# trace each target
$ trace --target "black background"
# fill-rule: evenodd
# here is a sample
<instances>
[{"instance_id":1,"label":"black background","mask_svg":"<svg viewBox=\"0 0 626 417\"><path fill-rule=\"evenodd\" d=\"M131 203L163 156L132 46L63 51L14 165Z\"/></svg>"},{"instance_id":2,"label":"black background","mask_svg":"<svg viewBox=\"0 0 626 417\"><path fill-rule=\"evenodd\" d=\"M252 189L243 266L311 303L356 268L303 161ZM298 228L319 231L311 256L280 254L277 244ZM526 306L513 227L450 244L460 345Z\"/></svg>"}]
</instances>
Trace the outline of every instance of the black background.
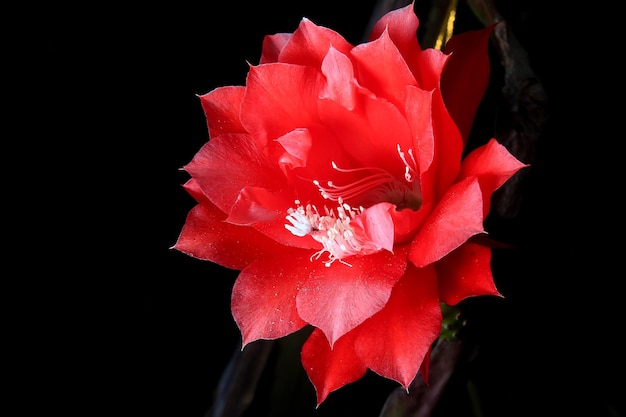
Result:
<instances>
[{"instance_id":1,"label":"black background","mask_svg":"<svg viewBox=\"0 0 626 417\"><path fill-rule=\"evenodd\" d=\"M18 122L7 148L8 183L19 192L14 209L24 219L7 224L18 269L8 274L19 286L11 312L18 335L12 341L23 358L14 388L28 393L22 409L39 406L64 413L151 416L202 417L211 405L216 384L240 338L229 311L230 290L237 273L171 251L193 201L180 186L188 177L180 170L207 139L206 123L197 96L221 85L243 85L249 63L257 64L263 35L294 30L303 16L337 31L353 43L362 41L375 1L271 1L246 2L59 5L32 5L11 13L20 22L6 39L12 57L6 66L17 71L6 80L16 91L7 122ZM552 116L540 139L532 171L525 180L523 204L516 219L489 219L492 234L516 245L517 250L494 252L494 278L505 299L482 298L473 302L471 332L477 351L459 367L443 398L437 415L474 416L468 396L468 380L477 387L485 417L541 414L610 416L623 415L622 309L618 290L624 275L619 257L623 246L618 159L623 131L610 103L621 98L617 78L611 77L615 38L604 29L615 28L610 7L597 2L573 11L570 2L513 1L502 2L501 9L513 26L547 92ZM344 415L377 416L387 396L396 385L368 373L367 377L334 393L315 411L313 387L305 381L306 398L298 417ZM489 134L497 109L501 81L496 58L493 81L477 119L477 132ZM466 29L480 26L461 1L457 28ZM248 417L265 415L262 397Z\"/></svg>"}]
</instances>

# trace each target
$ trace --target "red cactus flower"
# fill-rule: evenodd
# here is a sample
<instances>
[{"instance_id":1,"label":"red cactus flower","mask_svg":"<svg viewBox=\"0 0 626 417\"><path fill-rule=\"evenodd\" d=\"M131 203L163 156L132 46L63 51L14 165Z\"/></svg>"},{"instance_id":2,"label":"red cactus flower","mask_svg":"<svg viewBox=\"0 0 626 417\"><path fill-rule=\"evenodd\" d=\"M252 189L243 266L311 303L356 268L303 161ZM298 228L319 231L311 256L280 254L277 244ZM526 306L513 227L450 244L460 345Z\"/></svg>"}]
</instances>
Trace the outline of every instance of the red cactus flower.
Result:
<instances>
[{"instance_id":1,"label":"red cactus flower","mask_svg":"<svg viewBox=\"0 0 626 417\"><path fill-rule=\"evenodd\" d=\"M219 87L200 97L207 119L210 139L184 168L191 177L183 187L197 200L173 249L240 271L232 291L232 313L246 345L260 339L277 339L311 325L314 329L302 349L302 363L317 392L318 406L329 393L362 377L368 369L407 387L420 371L427 378L427 358L443 324L440 301L451 306L470 296L498 295L490 267L491 249L469 239L485 232L483 224L489 212L491 194L524 166L493 138L463 159L468 134L489 78L487 46L491 28L464 33L451 38L444 51L420 48L416 35L418 21L411 4L384 15L373 28L369 41L355 46L335 32L304 18L295 32L266 36L259 64L250 66L245 86Z\"/></svg>"}]
</instances>

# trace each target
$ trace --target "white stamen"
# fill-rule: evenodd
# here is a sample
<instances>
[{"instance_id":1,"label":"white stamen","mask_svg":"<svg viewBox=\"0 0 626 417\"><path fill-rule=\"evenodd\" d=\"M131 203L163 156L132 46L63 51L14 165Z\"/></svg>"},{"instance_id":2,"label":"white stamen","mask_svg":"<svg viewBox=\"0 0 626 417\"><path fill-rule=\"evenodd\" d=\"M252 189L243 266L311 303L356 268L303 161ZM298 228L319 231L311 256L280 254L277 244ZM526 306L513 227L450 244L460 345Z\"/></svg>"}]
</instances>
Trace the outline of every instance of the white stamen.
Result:
<instances>
[{"instance_id":1,"label":"white stamen","mask_svg":"<svg viewBox=\"0 0 626 417\"><path fill-rule=\"evenodd\" d=\"M415 178L414 175L417 170L417 163L414 157L412 149L407 150L411 160L411 163L408 162L405 155L406 155L401 149L400 145L397 143L397 151L405 166L405 180L408 182L413 182Z\"/></svg>"},{"instance_id":2,"label":"white stamen","mask_svg":"<svg viewBox=\"0 0 626 417\"><path fill-rule=\"evenodd\" d=\"M358 179L344 185L338 185L331 181L327 181L324 187L319 180L314 180L313 184L317 187L322 197L328 200L337 201L340 197L354 204L359 204L368 207L382 201L392 202L399 210L409 208L416 210L421 206L421 193L419 189L419 184L415 182L417 175L417 164L411 148L407 153L403 152L399 144L397 144L397 152L404 165L404 182L385 170L377 167L362 167L351 169L340 168L333 160L332 165L333 169L341 173L347 173L356 175Z\"/></svg>"},{"instance_id":3,"label":"white stamen","mask_svg":"<svg viewBox=\"0 0 626 417\"><path fill-rule=\"evenodd\" d=\"M339 168L333 160L332 165L335 170L345 173L368 172L370 173L359 180L344 186L335 185L333 181L326 181L326 187L322 186L318 180L312 181L318 188L322 197L329 200L336 201L340 198L349 200L364 194L368 191L396 181L394 177L385 170L375 167L366 167L351 169L345 169Z\"/></svg>"},{"instance_id":4,"label":"white stamen","mask_svg":"<svg viewBox=\"0 0 626 417\"><path fill-rule=\"evenodd\" d=\"M346 203L339 197L336 212L324 207L326 215L322 216L314 205L309 204L303 206L296 200L297 207L289 209L286 218L291 224L285 224L285 228L298 237L309 235L324 246L321 250L312 255L311 259L318 259L324 252L328 252L328 259L324 264L329 267L333 262L338 260L346 265L352 266L341 259L358 253L364 255L374 253L381 250L370 241L361 228L355 228L351 221L364 211L363 206L356 209Z\"/></svg>"},{"instance_id":5,"label":"white stamen","mask_svg":"<svg viewBox=\"0 0 626 417\"><path fill-rule=\"evenodd\" d=\"M307 218L301 213L295 210L290 209L289 214L286 218L292 225L286 224L285 226L291 233L297 236L302 237L307 235L312 231L312 227Z\"/></svg>"}]
</instances>

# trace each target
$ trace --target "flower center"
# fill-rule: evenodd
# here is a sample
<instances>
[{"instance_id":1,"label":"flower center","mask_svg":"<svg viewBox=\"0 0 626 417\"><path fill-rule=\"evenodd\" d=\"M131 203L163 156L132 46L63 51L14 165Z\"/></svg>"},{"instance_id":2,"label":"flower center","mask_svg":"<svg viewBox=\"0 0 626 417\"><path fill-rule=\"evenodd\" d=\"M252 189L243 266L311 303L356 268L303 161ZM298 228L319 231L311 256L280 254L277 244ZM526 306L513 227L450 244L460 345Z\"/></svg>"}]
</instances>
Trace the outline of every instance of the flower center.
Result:
<instances>
[{"instance_id":1,"label":"flower center","mask_svg":"<svg viewBox=\"0 0 626 417\"><path fill-rule=\"evenodd\" d=\"M339 196L336 211L330 210L325 206L323 215L318 212L317 206L309 204L303 206L299 200L295 200L296 208L289 208L286 218L291 224L284 225L290 232L297 236L311 235L311 237L322 244L324 248L312 255L311 260L318 259L324 252L328 252L328 259L324 263L328 268L336 259L348 266L352 266L341 259L349 256L358 254L365 255L380 251L367 237L361 227L351 221L364 211L364 207L354 208L345 203Z\"/></svg>"},{"instance_id":2,"label":"flower center","mask_svg":"<svg viewBox=\"0 0 626 417\"><path fill-rule=\"evenodd\" d=\"M296 208L290 208L286 217L289 223L284 226L293 234L301 237L310 235L324 247L310 258L318 259L324 252L328 252L328 260L324 263L328 267L336 260L348 265L342 258L357 254L364 255L378 252L381 248L373 242L358 223L352 221L368 207L381 202L388 202L394 204L397 210L409 209L418 210L422 202L421 191L416 181L417 164L411 149L405 154L397 144L397 152L405 167L404 180L400 180L385 170L377 167L363 167L351 169L339 168L334 161L332 165L336 171L354 176L357 180L343 185L338 185L329 180L324 186L317 180L312 181L324 198L336 202L337 206L335 211L324 206L324 215L320 213L315 205L308 204L304 207L299 200L295 200ZM345 202L350 201L356 208Z\"/></svg>"}]
</instances>

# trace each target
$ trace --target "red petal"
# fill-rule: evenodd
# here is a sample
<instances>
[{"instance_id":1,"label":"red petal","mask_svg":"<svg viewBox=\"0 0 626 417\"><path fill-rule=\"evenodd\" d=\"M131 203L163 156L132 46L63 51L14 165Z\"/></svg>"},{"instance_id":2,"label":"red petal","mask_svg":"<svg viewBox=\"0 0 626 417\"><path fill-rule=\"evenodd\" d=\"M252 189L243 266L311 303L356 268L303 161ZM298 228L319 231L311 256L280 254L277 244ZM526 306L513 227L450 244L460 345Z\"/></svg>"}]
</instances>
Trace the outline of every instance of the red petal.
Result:
<instances>
[{"instance_id":1,"label":"red petal","mask_svg":"<svg viewBox=\"0 0 626 417\"><path fill-rule=\"evenodd\" d=\"M314 249L322 246L309 235L302 237L296 236L285 228L287 211L293 204L293 199L289 198L290 194L283 191L273 192L263 188L255 187L245 187L240 193L232 208L226 221L241 225L250 225L273 240L287 246Z\"/></svg>"},{"instance_id":2,"label":"red petal","mask_svg":"<svg viewBox=\"0 0 626 417\"><path fill-rule=\"evenodd\" d=\"M441 196L454 181L458 175L464 144L457 126L445 107L439 88L439 77L447 57L439 51L432 49L428 49L421 53L414 70L416 77L421 77L419 81L421 90L409 89L407 96L407 117L418 116L425 122L430 118L430 124L420 126L417 122L413 122L411 126L415 134L419 134L421 129L426 129L420 132L425 136L418 137L419 152L417 152L419 160L420 177L423 187L423 195L425 200L429 198L439 200ZM432 91L430 101L426 103L424 95L417 91ZM421 101L428 105L427 109L418 108ZM426 110L431 114L425 114ZM420 156L423 150L424 155Z\"/></svg>"},{"instance_id":3,"label":"red petal","mask_svg":"<svg viewBox=\"0 0 626 417\"><path fill-rule=\"evenodd\" d=\"M352 265L351 267L336 260L330 267L324 267L322 262L313 262L312 266L303 265L299 268L308 270L309 277L297 296L297 308L302 318L324 332L332 346L338 339L384 307L395 284L405 271L407 257L403 254L395 255L383 250L375 254L364 256L355 256L344 259Z\"/></svg>"},{"instance_id":4,"label":"red petal","mask_svg":"<svg viewBox=\"0 0 626 417\"><path fill-rule=\"evenodd\" d=\"M380 37L383 32L387 30L393 41L397 46L399 50L405 57L409 57L414 54L418 53L421 49L418 43L417 36L419 21L414 11L413 1L412 3L403 7L390 11L380 18L375 24L369 37L370 41Z\"/></svg>"},{"instance_id":5,"label":"red petal","mask_svg":"<svg viewBox=\"0 0 626 417\"><path fill-rule=\"evenodd\" d=\"M308 272L302 265L309 262L308 252L283 247L280 258L266 258L252 264L241 271L234 285L231 300L232 313L236 323L241 331L244 345L259 339L276 339L292 333L305 326L306 322L301 319L296 309L295 297Z\"/></svg>"},{"instance_id":6,"label":"red petal","mask_svg":"<svg viewBox=\"0 0 626 417\"><path fill-rule=\"evenodd\" d=\"M328 84L324 92L320 97L332 100L349 110L353 110L355 106L356 94L356 88L352 63L348 57L332 47L329 50L322 63L322 72L326 78Z\"/></svg>"},{"instance_id":7,"label":"red petal","mask_svg":"<svg viewBox=\"0 0 626 417\"><path fill-rule=\"evenodd\" d=\"M180 235L173 248L193 257L214 262L225 267L239 270L254 261L263 257L268 253L280 250L281 246L253 229L229 224L224 222L225 214L207 200L195 206L189 213Z\"/></svg>"},{"instance_id":8,"label":"red petal","mask_svg":"<svg viewBox=\"0 0 626 417\"><path fill-rule=\"evenodd\" d=\"M365 375L367 369L355 353L353 344L355 332L350 332L337 341L332 349L323 333L318 328L314 330L302 347L301 357L303 366L316 390L317 407L326 399L329 393L359 379Z\"/></svg>"},{"instance_id":9,"label":"red petal","mask_svg":"<svg viewBox=\"0 0 626 417\"><path fill-rule=\"evenodd\" d=\"M459 171L464 147L463 140L458 129L447 110L442 100L440 91L436 90L433 97L433 116L435 144L435 153L432 173L435 183L435 198L437 202L456 179Z\"/></svg>"},{"instance_id":10,"label":"red petal","mask_svg":"<svg viewBox=\"0 0 626 417\"><path fill-rule=\"evenodd\" d=\"M289 42L284 47L279 56L279 62L288 63L319 68L331 45L345 55L354 47L338 33L330 29L316 25L307 18L303 18L300 23Z\"/></svg>"},{"instance_id":11,"label":"red petal","mask_svg":"<svg viewBox=\"0 0 626 417\"><path fill-rule=\"evenodd\" d=\"M419 53L413 61L408 61L412 69L414 75L420 87L425 90L439 90L442 73L449 56L444 54L440 51L432 48L428 48Z\"/></svg>"},{"instance_id":12,"label":"red petal","mask_svg":"<svg viewBox=\"0 0 626 417\"><path fill-rule=\"evenodd\" d=\"M429 168L433 160L434 148L433 126L432 115L432 96L433 92L424 90L412 86L407 89L407 98L405 106L407 114L407 118L413 134L415 146L414 150L420 171L423 172Z\"/></svg>"},{"instance_id":13,"label":"red petal","mask_svg":"<svg viewBox=\"0 0 626 417\"><path fill-rule=\"evenodd\" d=\"M277 33L277 34L265 36L263 40L261 57L259 64L263 64L268 63L277 62L280 52L291 38L293 34L289 33Z\"/></svg>"},{"instance_id":14,"label":"red petal","mask_svg":"<svg viewBox=\"0 0 626 417\"><path fill-rule=\"evenodd\" d=\"M428 350L423 360L419 370L419 374L420 374L424 382L428 385L429 383L429 379L430 363L432 351L432 345Z\"/></svg>"},{"instance_id":15,"label":"red petal","mask_svg":"<svg viewBox=\"0 0 626 417\"><path fill-rule=\"evenodd\" d=\"M330 100L321 100L318 105L323 124L334 134L335 141L343 146L349 153L353 161L357 160L361 166L381 168L399 178L404 178L404 166L398 154L397 145L401 146L402 150L406 151L413 146L413 137L405 115L392 103L382 98L360 93L357 99L359 104L354 111L350 111ZM354 168L354 165L342 166L341 161L335 160L341 168Z\"/></svg>"},{"instance_id":16,"label":"red petal","mask_svg":"<svg viewBox=\"0 0 626 417\"><path fill-rule=\"evenodd\" d=\"M362 228L370 242L375 242L377 248L387 250L393 253L394 233L394 223L390 211L395 208L394 204L382 202L368 208L354 219L354 222Z\"/></svg>"},{"instance_id":17,"label":"red petal","mask_svg":"<svg viewBox=\"0 0 626 417\"><path fill-rule=\"evenodd\" d=\"M420 187L424 201L432 201L434 198L434 184L433 171L429 171L434 159L435 147L432 115L432 91L426 91L412 86L407 89L407 97L405 108L408 122L412 132L414 145L412 148L417 161L419 172Z\"/></svg>"},{"instance_id":18,"label":"red petal","mask_svg":"<svg viewBox=\"0 0 626 417\"><path fill-rule=\"evenodd\" d=\"M441 333L442 317L439 303L437 279L434 268L430 267L419 269L409 265L406 273L394 288L385 308L361 325L355 343L355 350L366 366L382 376L397 381L407 389L409 385L416 375L432 344Z\"/></svg>"},{"instance_id":19,"label":"red petal","mask_svg":"<svg viewBox=\"0 0 626 417\"><path fill-rule=\"evenodd\" d=\"M212 204L206 195L205 195L197 181L193 178L190 178L182 187L199 203L203 204L205 203Z\"/></svg>"},{"instance_id":20,"label":"red petal","mask_svg":"<svg viewBox=\"0 0 626 417\"><path fill-rule=\"evenodd\" d=\"M390 213L392 217L394 226L394 240L396 245L400 244L409 243L414 237L432 210L432 204L429 202L422 205L422 206L419 210L415 211L408 209L398 211L393 209Z\"/></svg>"},{"instance_id":21,"label":"red petal","mask_svg":"<svg viewBox=\"0 0 626 417\"><path fill-rule=\"evenodd\" d=\"M431 48L423 50L419 44L416 36L419 25L419 21L414 11L414 1L406 6L392 11L384 15L375 25L370 36L370 40L377 38L386 30L409 66L418 84L422 89L429 90L438 89L440 78L444 65L448 58L445 54L438 50Z\"/></svg>"},{"instance_id":22,"label":"red petal","mask_svg":"<svg viewBox=\"0 0 626 417\"><path fill-rule=\"evenodd\" d=\"M391 40L388 33L384 31L380 37L374 41L359 45L352 50L351 54L354 60L358 75L359 84L377 95L392 102L401 108L405 104L407 86L416 85L417 83L403 57Z\"/></svg>"},{"instance_id":23,"label":"red petal","mask_svg":"<svg viewBox=\"0 0 626 417\"><path fill-rule=\"evenodd\" d=\"M318 70L306 67L294 65L273 63L256 66L251 68L248 74L246 92L242 105L242 122L248 132L256 138L262 147L267 145L267 141L276 139L297 128L308 127L320 122L317 110L317 102L325 83L321 74Z\"/></svg>"},{"instance_id":24,"label":"red petal","mask_svg":"<svg viewBox=\"0 0 626 417\"><path fill-rule=\"evenodd\" d=\"M482 195L478 181L474 178L469 178L452 186L431 214L418 234L412 244L409 253L409 258L416 266L421 267L428 265L440 259L467 241L471 236L484 232L483 223L483 202Z\"/></svg>"},{"instance_id":25,"label":"red petal","mask_svg":"<svg viewBox=\"0 0 626 417\"><path fill-rule=\"evenodd\" d=\"M183 168L195 179L205 195L224 212L228 213L238 197L241 190L248 186L255 186L272 189L282 189L284 185L284 178L277 166L265 157L251 136L244 134L225 134L216 137L207 142L196 154L190 163Z\"/></svg>"},{"instance_id":26,"label":"red petal","mask_svg":"<svg viewBox=\"0 0 626 417\"><path fill-rule=\"evenodd\" d=\"M484 218L490 211L491 194L522 168L528 166L517 159L502 145L492 138L488 143L476 149L472 152L463 160L460 173L459 178L477 176L483 193L484 207Z\"/></svg>"},{"instance_id":27,"label":"red petal","mask_svg":"<svg viewBox=\"0 0 626 417\"><path fill-rule=\"evenodd\" d=\"M285 152L279 159L279 163L283 171L286 175L294 168L306 166L307 159L312 145L312 140L311 135L308 129L296 129L275 140L281 144L285 151Z\"/></svg>"},{"instance_id":28,"label":"red petal","mask_svg":"<svg viewBox=\"0 0 626 417\"><path fill-rule=\"evenodd\" d=\"M234 224L245 225L253 225L257 223L262 223L275 222L278 220L281 225L285 223L284 218L288 207L293 204L291 199L285 199L284 192L271 192L264 188L256 187L245 187L241 191L231 209L227 221Z\"/></svg>"},{"instance_id":29,"label":"red petal","mask_svg":"<svg viewBox=\"0 0 626 417\"><path fill-rule=\"evenodd\" d=\"M277 145L274 152L276 162L289 182L291 188L297 191L297 196L299 200L313 203L322 201L317 187L313 185L313 179L322 179L326 181L338 172L332 168L333 161L343 166L349 157L335 136L319 123L318 125L304 128L297 128L274 140ZM319 100L319 105L327 100Z\"/></svg>"},{"instance_id":30,"label":"red petal","mask_svg":"<svg viewBox=\"0 0 626 417\"><path fill-rule=\"evenodd\" d=\"M246 132L239 119L241 105L246 87L238 86L226 86L217 88L206 94L199 96L201 100L201 104L206 116L210 137L215 137L221 134L228 133L241 133Z\"/></svg>"},{"instance_id":31,"label":"red petal","mask_svg":"<svg viewBox=\"0 0 626 417\"><path fill-rule=\"evenodd\" d=\"M439 261L436 265L440 283L440 297L443 302L449 305L454 305L468 297L484 295L490 295L501 296L494 283L490 264L491 258L491 249L481 245L470 243L466 243Z\"/></svg>"},{"instance_id":32,"label":"red petal","mask_svg":"<svg viewBox=\"0 0 626 417\"><path fill-rule=\"evenodd\" d=\"M490 26L480 30L468 31L455 35L447 42L444 52L451 55L442 74L441 88L444 101L449 112L455 121L465 142L468 138L474 119L476 111L482 99L489 81L490 69L490 63L488 53L488 46L489 38L494 26Z\"/></svg>"}]
</instances>

